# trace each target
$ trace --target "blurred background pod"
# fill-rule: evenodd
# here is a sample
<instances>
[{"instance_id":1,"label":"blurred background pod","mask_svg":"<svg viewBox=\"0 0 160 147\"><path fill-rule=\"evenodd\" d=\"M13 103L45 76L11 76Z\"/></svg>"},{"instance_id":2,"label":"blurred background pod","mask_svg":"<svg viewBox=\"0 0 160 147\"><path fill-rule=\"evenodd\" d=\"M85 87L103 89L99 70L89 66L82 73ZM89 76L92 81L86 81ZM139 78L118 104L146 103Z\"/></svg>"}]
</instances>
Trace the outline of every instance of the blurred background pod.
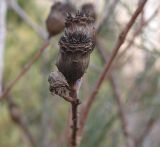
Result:
<instances>
[{"instance_id":1,"label":"blurred background pod","mask_svg":"<svg viewBox=\"0 0 160 147\"><path fill-rule=\"evenodd\" d=\"M90 15L94 20L95 22L96 20L96 16L97 18L95 7L93 4L94 3L86 3L81 6L81 11L86 14Z\"/></svg>"},{"instance_id":2,"label":"blurred background pod","mask_svg":"<svg viewBox=\"0 0 160 147\"><path fill-rule=\"evenodd\" d=\"M46 20L46 26L49 36L49 38L60 33L62 31L63 31L65 24L65 18L67 13L75 13L76 10L75 9L73 5L69 3L55 2L57 3L54 3L51 7L50 12Z\"/></svg>"}]
</instances>

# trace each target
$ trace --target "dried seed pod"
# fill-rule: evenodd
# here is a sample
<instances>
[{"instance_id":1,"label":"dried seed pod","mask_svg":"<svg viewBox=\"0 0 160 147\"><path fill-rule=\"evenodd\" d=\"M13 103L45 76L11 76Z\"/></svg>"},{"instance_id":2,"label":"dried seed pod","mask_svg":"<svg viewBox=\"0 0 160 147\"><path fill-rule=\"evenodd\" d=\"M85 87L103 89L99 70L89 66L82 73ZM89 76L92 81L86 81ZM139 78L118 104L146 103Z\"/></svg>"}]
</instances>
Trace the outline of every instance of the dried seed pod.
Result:
<instances>
[{"instance_id":1,"label":"dried seed pod","mask_svg":"<svg viewBox=\"0 0 160 147\"><path fill-rule=\"evenodd\" d=\"M63 31L65 24L65 17L67 13L74 13L75 11L74 7L69 3L66 3L56 2L51 8L50 12L46 21L46 24L47 30L49 34L49 38L55 35L56 35L62 31Z\"/></svg>"},{"instance_id":2,"label":"dried seed pod","mask_svg":"<svg viewBox=\"0 0 160 147\"><path fill-rule=\"evenodd\" d=\"M61 96L62 97L68 97L70 92L70 89L68 84L65 78L61 72L57 71L53 72L51 72L48 78L48 81L50 85L49 89L52 95L56 94L57 95Z\"/></svg>"},{"instance_id":3,"label":"dried seed pod","mask_svg":"<svg viewBox=\"0 0 160 147\"><path fill-rule=\"evenodd\" d=\"M57 64L56 64L58 69L65 77L67 81L70 85L73 85L76 81L82 77L88 67L90 58L90 54L93 50L95 45L95 31L93 25L94 20L90 17L78 12L74 18L73 16L69 14L66 20L65 27L65 32L63 36L61 38L59 42L60 48L60 52L58 58Z\"/></svg>"},{"instance_id":4,"label":"dried seed pod","mask_svg":"<svg viewBox=\"0 0 160 147\"><path fill-rule=\"evenodd\" d=\"M85 3L87 4L83 4L81 8L81 11L84 13L89 15L94 18L95 21L96 19L96 11L94 5L91 3Z\"/></svg>"}]
</instances>

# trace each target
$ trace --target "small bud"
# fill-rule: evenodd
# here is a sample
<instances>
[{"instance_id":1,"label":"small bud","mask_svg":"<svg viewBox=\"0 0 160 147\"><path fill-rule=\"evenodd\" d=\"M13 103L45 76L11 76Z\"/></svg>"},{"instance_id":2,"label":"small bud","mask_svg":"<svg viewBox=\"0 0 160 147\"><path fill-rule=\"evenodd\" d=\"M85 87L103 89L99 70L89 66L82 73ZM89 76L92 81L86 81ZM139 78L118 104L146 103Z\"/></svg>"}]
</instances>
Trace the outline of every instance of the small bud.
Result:
<instances>
[{"instance_id":1,"label":"small bud","mask_svg":"<svg viewBox=\"0 0 160 147\"><path fill-rule=\"evenodd\" d=\"M65 78L61 72L57 71L53 72L51 72L48 78L48 81L50 85L49 89L52 95L56 94L57 95L62 96L60 97L65 97L69 96L70 90L69 86Z\"/></svg>"},{"instance_id":2,"label":"small bud","mask_svg":"<svg viewBox=\"0 0 160 147\"><path fill-rule=\"evenodd\" d=\"M95 46L95 31L93 25L93 18L86 16L82 13L78 12L75 17L70 16L66 18L65 27L65 31L59 42L60 48L60 52L58 58L57 64L56 64L58 69L65 77L69 85L74 85L76 81L82 77L88 67L90 58L90 54L93 50Z\"/></svg>"}]
</instances>

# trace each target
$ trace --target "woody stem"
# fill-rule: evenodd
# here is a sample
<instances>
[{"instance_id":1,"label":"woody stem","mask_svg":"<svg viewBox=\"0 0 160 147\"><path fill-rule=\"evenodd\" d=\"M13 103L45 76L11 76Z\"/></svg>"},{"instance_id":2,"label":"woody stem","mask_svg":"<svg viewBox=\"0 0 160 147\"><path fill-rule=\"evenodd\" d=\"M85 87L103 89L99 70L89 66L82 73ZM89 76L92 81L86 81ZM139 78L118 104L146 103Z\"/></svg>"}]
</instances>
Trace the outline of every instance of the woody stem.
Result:
<instances>
[{"instance_id":1,"label":"woody stem","mask_svg":"<svg viewBox=\"0 0 160 147\"><path fill-rule=\"evenodd\" d=\"M78 107L79 103L77 103L78 101L77 94L77 90L73 87L71 91L70 95L74 100L75 101L71 103L72 109L72 126L71 127L72 131L71 138L71 145L69 146L73 147L76 147L77 145L77 138L78 124L78 114L77 116L78 111Z\"/></svg>"}]
</instances>

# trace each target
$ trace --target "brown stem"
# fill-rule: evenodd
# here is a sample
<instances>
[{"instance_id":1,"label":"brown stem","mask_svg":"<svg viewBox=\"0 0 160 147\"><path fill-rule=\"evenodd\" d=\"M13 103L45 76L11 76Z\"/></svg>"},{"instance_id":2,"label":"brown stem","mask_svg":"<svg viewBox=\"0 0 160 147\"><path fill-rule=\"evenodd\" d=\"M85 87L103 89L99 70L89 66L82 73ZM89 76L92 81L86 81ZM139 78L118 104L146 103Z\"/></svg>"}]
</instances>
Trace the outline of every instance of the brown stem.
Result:
<instances>
[{"instance_id":1,"label":"brown stem","mask_svg":"<svg viewBox=\"0 0 160 147\"><path fill-rule=\"evenodd\" d=\"M138 139L136 139L135 146L138 147L142 146L142 144L144 141L145 138L147 138L145 137L149 135L156 123L156 119L152 118L150 118L150 121L149 119L145 127L145 128L142 133Z\"/></svg>"},{"instance_id":2,"label":"brown stem","mask_svg":"<svg viewBox=\"0 0 160 147\"><path fill-rule=\"evenodd\" d=\"M121 59L126 52L133 44L136 37L142 32L143 28L147 26L155 17L157 14L159 10L159 8L157 8L154 12L150 17L150 18L147 19L149 20L144 20L134 33L132 37L133 38L129 40L128 44L118 56L117 60L121 60Z\"/></svg>"},{"instance_id":3,"label":"brown stem","mask_svg":"<svg viewBox=\"0 0 160 147\"><path fill-rule=\"evenodd\" d=\"M0 100L4 99L12 89L17 82L24 76L31 67L39 58L48 46L49 44L49 40L48 40L44 42L42 46L35 54L32 59L29 60L29 61L22 69L15 79L12 81L11 82L6 88L0 97Z\"/></svg>"},{"instance_id":4,"label":"brown stem","mask_svg":"<svg viewBox=\"0 0 160 147\"><path fill-rule=\"evenodd\" d=\"M105 13L103 17L101 17L103 18L98 21L97 22L96 26L95 27L98 33L102 27L105 23L106 22L108 21L109 17L111 14L115 9L117 5L120 0L112 0L110 5L108 9L107 7L108 3L106 1Z\"/></svg>"},{"instance_id":5,"label":"brown stem","mask_svg":"<svg viewBox=\"0 0 160 147\"><path fill-rule=\"evenodd\" d=\"M77 116L78 112L78 107L79 103L77 103L78 101L77 96L77 92L75 88L73 87L70 94L71 97L74 98L74 102L71 103L72 109L72 124L71 129L72 127L71 140L71 147L76 147L77 145L77 138L78 124L78 114Z\"/></svg>"},{"instance_id":6,"label":"brown stem","mask_svg":"<svg viewBox=\"0 0 160 147\"><path fill-rule=\"evenodd\" d=\"M36 143L26 124L23 117L21 113L21 110L19 106L15 103L11 97L12 96L8 96L6 99L7 105L8 103L9 111L10 115L12 120L22 131L24 135L28 141L29 143L32 147L36 147Z\"/></svg>"},{"instance_id":7,"label":"brown stem","mask_svg":"<svg viewBox=\"0 0 160 147\"><path fill-rule=\"evenodd\" d=\"M65 100L71 103L74 103L75 101L75 99L73 97L69 96L64 96L58 95L60 96Z\"/></svg>"},{"instance_id":8,"label":"brown stem","mask_svg":"<svg viewBox=\"0 0 160 147\"><path fill-rule=\"evenodd\" d=\"M120 120L122 125L122 129L124 136L126 139L126 146L129 147L133 145L133 139L128 129L128 122L126 118L126 115L124 109L125 111L125 104L124 106L123 102L119 89L118 84L116 82L114 75L111 73L109 76L109 81L112 86L114 96L117 104L117 108ZM96 46L103 62L107 63L108 62L108 58L106 54L104 46L102 46L102 44L100 44L99 36L96 40Z\"/></svg>"},{"instance_id":9,"label":"brown stem","mask_svg":"<svg viewBox=\"0 0 160 147\"><path fill-rule=\"evenodd\" d=\"M88 114L90 110L92 104L95 98L97 93L100 88L101 84L103 83L104 79L110 68L121 46L124 42L128 33L135 21L138 16L142 10L144 6L147 1L148 0L143 0L141 4L138 7L132 16L130 20L123 31L120 34L118 38L118 40L114 48L113 49L112 55L111 56L108 62L105 66L95 86L91 94L87 99L86 102L87 100L85 107L83 108L80 120L80 127L78 133L78 134L81 138L83 131L85 122L86 122Z\"/></svg>"},{"instance_id":10,"label":"brown stem","mask_svg":"<svg viewBox=\"0 0 160 147\"><path fill-rule=\"evenodd\" d=\"M40 26L33 21L23 9L24 8L21 8L19 4L18 5L17 0L7 0L8 5L11 9L17 13L22 20L25 20L23 21L27 23L26 24L32 28L41 38L45 40L47 37L47 32Z\"/></svg>"},{"instance_id":11,"label":"brown stem","mask_svg":"<svg viewBox=\"0 0 160 147\"><path fill-rule=\"evenodd\" d=\"M121 119L122 129L123 133L126 139L126 146L129 147L130 145L129 146L130 140L130 135L128 129L128 124L125 113L124 108L125 110L123 103L119 90L119 87L117 85L114 77L113 74L110 74L109 77L109 79L108 79L111 84L113 89L113 93L117 103L117 105L120 121ZM108 58L106 54L104 46L103 47L100 43L99 37L97 37L96 42L96 46L103 62L106 63L108 62L107 58Z\"/></svg>"},{"instance_id":12,"label":"brown stem","mask_svg":"<svg viewBox=\"0 0 160 147\"><path fill-rule=\"evenodd\" d=\"M117 104L119 117L121 121L122 126L122 130L124 135L126 138L126 146L128 147L132 147L133 145L133 138L130 137L132 137L129 132L128 128L128 124L125 113L124 108L125 108L123 103L124 103L121 96L118 85L116 82L115 78L114 77L112 73L109 77L111 85L112 85L113 91L114 96Z\"/></svg>"}]
</instances>

